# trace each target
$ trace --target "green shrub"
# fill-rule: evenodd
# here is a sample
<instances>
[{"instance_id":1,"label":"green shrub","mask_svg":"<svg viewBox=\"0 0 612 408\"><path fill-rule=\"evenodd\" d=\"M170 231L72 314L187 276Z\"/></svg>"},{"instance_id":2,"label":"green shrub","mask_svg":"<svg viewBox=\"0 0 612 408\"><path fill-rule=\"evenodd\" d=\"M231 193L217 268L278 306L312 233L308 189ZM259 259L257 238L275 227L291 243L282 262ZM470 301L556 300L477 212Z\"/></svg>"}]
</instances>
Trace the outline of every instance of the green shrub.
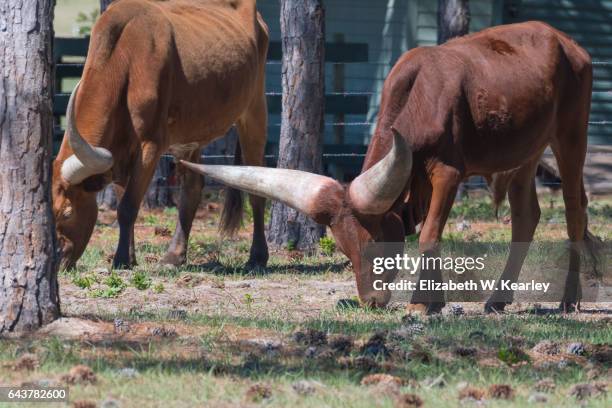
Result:
<instances>
[{"instance_id":1,"label":"green shrub","mask_svg":"<svg viewBox=\"0 0 612 408\"><path fill-rule=\"evenodd\" d=\"M164 284L160 282L153 287L153 291L156 293L163 293L165 289Z\"/></svg>"},{"instance_id":2,"label":"green shrub","mask_svg":"<svg viewBox=\"0 0 612 408\"><path fill-rule=\"evenodd\" d=\"M130 281L133 286L139 290L145 290L151 287L152 283L152 280L146 272L142 271L136 271L132 276Z\"/></svg>"},{"instance_id":3,"label":"green shrub","mask_svg":"<svg viewBox=\"0 0 612 408\"><path fill-rule=\"evenodd\" d=\"M152 226L156 226L160 225L160 221L158 217L154 214L146 214L143 218L143 222L145 225Z\"/></svg>"},{"instance_id":4,"label":"green shrub","mask_svg":"<svg viewBox=\"0 0 612 408\"><path fill-rule=\"evenodd\" d=\"M297 243L293 240L289 240L286 245L286 249L289 251L292 251L296 249L297 247Z\"/></svg>"},{"instance_id":5,"label":"green shrub","mask_svg":"<svg viewBox=\"0 0 612 408\"><path fill-rule=\"evenodd\" d=\"M108 286L112 288L124 288L127 286L123 280L117 273L116 271L112 271L110 275L104 280L104 283Z\"/></svg>"},{"instance_id":6,"label":"green shrub","mask_svg":"<svg viewBox=\"0 0 612 408\"><path fill-rule=\"evenodd\" d=\"M116 297L123 291L124 287L109 287L105 289L98 288L90 291L89 293L91 297L110 298L114 298Z\"/></svg>"},{"instance_id":7,"label":"green shrub","mask_svg":"<svg viewBox=\"0 0 612 408\"><path fill-rule=\"evenodd\" d=\"M118 296L127 286L123 279L115 272L117 271L112 271L110 275L102 282L109 287L105 289L99 288L91 291L90 294L93 297L113 298Z\"/></svg>"},{"instance_id":8,"label":"green shrub","mask_svg":"<svg viewBox=\"0 0 612 408\"><path fill-rule=\"evenodd\" d=\"M320 239L319 244L320 247L323 254L330 256L331 255L335 252L336 246L334 239L330 237L326 236L325 236Z\"/></svg>"},{"instance_id":9,"label":"green shrub","mask_svg":"<svg viewBox=\"0 0 612 408\"><path fill-rule=\"evenodd\" d=\"M249 307L254 303L254 299L252 295L248 293L247 292L244 296L244 303Z\"/></svg>"},{"instance_id":10,"label":"green shrub","mask_svg":"<svg viewBox=\"0 0 612 408\"><path fill-rule=\"evenodd\" d=\"M93 276L89 275L82 275L78 274L80 275L75 275L72 280L73 283L77 286L82 289L89 289L96 281L96 280Z\"/></svg>"},{"instance_id":11,"label":"green shrub","mask_svg":"<svg viewBox=\"0 0 612 408\"><path fill-rule=\"evenodd\" d=\"M94 25L100 14L99 9L95 9L88 14L81 12L78 13L76 21L79 23L79 34L87 36L91 34L91 30L93 25Z\"/></svg>"},{"instance_id":12,"label":"green shrub","mask_svg":"<svg viewBox=\"0 0 612 408\"><path fill-rule=\"evenodd\" d=\"M495 211L491 199L487 198L481 199L473 198L469 198L454 203L450 215L451 219L482 220L495 220ZM505 203L500 206L499 214L501 215L506 212L507 207Z\"/></svg>"},{"instance_id":13,"label":"green shrub","mask_svg":"<svg viewBox=\"0 0 612 408\"><path fill-rule=\"evenodd\" d=\"M513 365L518 363L522 361L528 361L529 357L526 353L515 347L501 346L498 352L498 358L505 363L509 365Z\"/></svg>"}]
</instances>

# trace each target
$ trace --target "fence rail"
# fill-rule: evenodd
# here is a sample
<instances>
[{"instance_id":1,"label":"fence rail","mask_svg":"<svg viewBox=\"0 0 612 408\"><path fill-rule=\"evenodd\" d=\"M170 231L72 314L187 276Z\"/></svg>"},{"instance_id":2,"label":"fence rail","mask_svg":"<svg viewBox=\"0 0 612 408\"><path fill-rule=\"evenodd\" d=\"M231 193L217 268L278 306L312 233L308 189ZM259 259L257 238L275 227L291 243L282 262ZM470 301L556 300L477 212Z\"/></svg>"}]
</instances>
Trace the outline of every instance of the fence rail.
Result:
<instances>
[{"instance_id":1,"label":"fence rail","mask_svg":"<svg viewBox=\"0 0 612 408\"><path fill-rule=\"evenodd\" d=\"M344 115L367 115L370 104L370 99L376 93L356 90L346 90L344 84L346 78L342 67L358 64L379 65L389 65L389 63L368 61L368 44L337 42L327 42L325 55L326 63L333 65L334 89L325 96L325 113L333 116L333 120L326 122L324 126L334 128L335 141L340 139L343 143L325 145L323 151L324 165L328 168L343 168L342 174L358 173L361 167L367 146L360 144L344 144L343 139L343 129L354 127L371 127L375 125L373 121L346 120ZM84 60L87 54L90 38L56 38L54 52L56 67L56 88L60 91L55 95L53 112L57 118L55 132L55 143L57 148L64 132L59 125L59 117L65 115L69 93L62 92L61 81L66 78L78 78L83 74L84 65L82 61L77 62L69 57L79 57ZM280 114L282 109L282 91L268 90L267 94L269 113ZM587 123L595 129L605 129L604 135L609 134L607 126L612 126L612 118L605 117L606 112L598 111L594 118ZM281 42L272 42L269 48L267 65L281 65L282 51ZM277 146L271 142L267 147L266 160L270 166L277 158ZM202 155L203 162L233 160L233 155ZM612 90L594 90L593 97L607 101L609 96L612 105ZM593 67L605 67L612 66L612 61L592 61ZM560 182L546 182L540 184L553 187L560 186ZM483 183L467 183L469 187L483 186ZM270 128L279 128L281 123L269 123ZM171 155L165 154L163 159L172 159ZM612 154L609 152L597 154Z\"/></svg>"}]
</instances>

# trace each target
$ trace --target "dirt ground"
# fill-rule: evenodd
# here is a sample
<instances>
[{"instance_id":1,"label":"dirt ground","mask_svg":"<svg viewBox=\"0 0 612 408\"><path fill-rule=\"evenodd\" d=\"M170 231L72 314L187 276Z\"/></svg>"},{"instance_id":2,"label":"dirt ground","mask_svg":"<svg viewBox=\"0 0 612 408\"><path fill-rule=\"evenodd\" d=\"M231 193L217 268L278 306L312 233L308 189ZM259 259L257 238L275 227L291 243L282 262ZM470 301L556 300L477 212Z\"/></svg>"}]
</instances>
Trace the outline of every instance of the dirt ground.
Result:
<instances>
[{"instance_id":1,"label":"dirt ground","mask_svg":"<svg viewBox=\"0 0 612 408\"><path fill-rule=\"evenodd\" d=\"M309 256L296 251L282 250L271 251L269 266L265 272L255 273L240 269L246 260L250 243L251 226L247 215L242 229L235 238L220 237L217 228L221 204L217 196L212 196L201 206L193 226L187 265L175 268L158 264L171 238L176 218L176 210L142 210L135 228L139 266L135 269L145 271L153 277L153 283L163 283L164 292L142 291L129 286L116 298L94 297L73 283L73 274L65 273L59 277L63 312L70 317L103 313L108 315L133 312L153 312L166 309L182 309L191 313L221 313L237 317L255 309L261 309L259 313L268 314L280 310L296 319L306 319L314 317L326 310L333 310L341 299L354 299L357 294L354 279L348 259L336 251L332 254L315 253ZM101 211L98 226L78 271L92 271L101 277L108 276L118 233L115 211ZM485 212L484 220L469 220L464 216L450 218L445 235L452 239L470 241L505 241L510 239L510 221L503 207L498 221ZM545 213L536 233L536 240L566 240L565 225L562 221L562 208L558 197L540 200L549 203L549 214ZM605 240L612 236L608 214L591 218L591 229ZM577 319L595 319L612 311L612 304L584 304L584 308L602 311L580 315ZM482 303L466 303L461 306L472 314L482 313ZM507 312L518 313L533 306L519 303L510 306ZM605 198L594 201L608 212L610 199ZM128 280L134 271L118 271L119 276ZM556 305L542 305L551 308Z\"/></svg>"},{"instance_id":2,"label":"dirt ground","mask_svg":"<svg viewBox=\"0 0 612 408\"><path fill-rule=\"evenodd\" d=\"M250 244L250 222L247 209L243 230L234 238L220 238L216 230L221 206L214 196L201 206L192 231L187 264L177 268L158 264L171 238L177 213L174 209L141 211L136 227L138 266L131 270L111 271L110 265L118 234L114 211L101 211L94 236L76 269L59 273L63 317L29 337L0 341L0 385L69 385L71 407L287 407L402 407L475 405L498 406L612 406L612 303L583 303L581 313L560 314L556 304L515 303L503 314L484 315L482 303L449 303L440 316L406 315L404 303L393 302L386 310L363 309L356 304L356 287L348 260L327 243L309 256L286 248L272 252L267 270L253 271L244 270ZM445 231L446 241L508 241L510 226L506 213L496 221L486 203L470 201L457 208ZM562 210L552 198L535 236L541 240L565 240ZM607 243L611 238L609 200L594 205L590 228Z\"/></svg>"}]
</instances>

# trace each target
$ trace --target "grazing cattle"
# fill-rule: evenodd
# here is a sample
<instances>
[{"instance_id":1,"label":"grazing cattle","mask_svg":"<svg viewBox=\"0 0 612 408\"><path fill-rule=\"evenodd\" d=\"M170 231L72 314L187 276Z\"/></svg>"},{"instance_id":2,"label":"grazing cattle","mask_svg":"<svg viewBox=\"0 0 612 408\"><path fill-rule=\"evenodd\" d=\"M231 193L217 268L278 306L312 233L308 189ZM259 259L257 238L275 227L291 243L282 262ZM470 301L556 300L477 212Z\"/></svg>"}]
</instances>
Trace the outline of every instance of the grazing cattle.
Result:
<instances>
[{"instance_id":1,"label":"grazing cattle","mask_svg":"<svg viewBox=\"0 0 612 408\"><path fill-rule=\"evenodd\" d=\"M286 169L255 169L231 166L187 165L193 169L237 188L283 202L311 216L318 222L329 226L341 250L352 262L361 301L372 306L384 306L389 300L390 292L373 290L373 280L381 277L361 267L361 253L368 242L403 242L406 235L415 233L415 225L422 223L418 247L428 256L437 256L439 242L460 181L473 174L496 179L496 185L506 186L511 209L513 242L531 242L540 216L534 177L539 158L547 146L551 147L557 159L562 179L568 232L571 243L570 271L566 282L563 307L573 307L579 299L579 249L585 242L587 231L587 199L584 191L582 174L585 157L592 82L592 69L589 54L566 35L543 23L528 22L491 28L435 47L416 48L404 54L390 72L384 86L376 130L368 149L362 173L347 186L327 177ZM437 313L444 305L443 295L415 291L411 307ZM517 280L526 252L514 246L501 278L513 281ZM513 295L496 291L485 305L487 310L503 310ZM421 271L421 278L441 281L441 271L433 270Z\"/></svg>"},{"instance_id":2,"label":"grazing cattle","mask_svg":"<svg viewBox=\"0 0 612 408\"><path fill-rule=\"evenodd\" d=\"M267 26L256 10L255 0L119 0L111 5L94 26L83 76L70 98L67 111L67 128L62 145L53 167L53 205L64 266L72 267L82 254L90 238L97 216L96 193L112 180L124 188L118 208L119 242L113 263L113 267L129 267L135 264L134 243L134 225L140 205L161 155L169 149L177 157L198 161L201 147L221 136L235 123L239 134L236 160L251 165L262 165L267 131L267 110L265 92L265 64L269 39ZM168 252L162 262L176 265L185 262L189 232L201 197L203 177L180 168L182 181L177 228ZM254 230L249 265L265 267L268 257L263 220L265 198L250 196L254 219ZM228 231L240 226L241 199L239 191L234 190L227 193L222 226Z\"/></svg>"}]
</instances>

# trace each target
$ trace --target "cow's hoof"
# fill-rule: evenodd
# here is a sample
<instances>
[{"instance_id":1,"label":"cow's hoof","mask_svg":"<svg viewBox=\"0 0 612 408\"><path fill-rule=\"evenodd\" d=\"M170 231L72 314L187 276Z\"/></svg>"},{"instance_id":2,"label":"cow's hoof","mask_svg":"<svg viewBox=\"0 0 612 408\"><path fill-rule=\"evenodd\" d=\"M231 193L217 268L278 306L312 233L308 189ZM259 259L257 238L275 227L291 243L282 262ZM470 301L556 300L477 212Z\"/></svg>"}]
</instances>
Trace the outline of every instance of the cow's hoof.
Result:
<instances>
[{"instance_id":1,"label":"cow's hoof","mask_svg":"<svg viewBox=\"0 0 612 408\"><path fill-rule=\"evenodd\" d=\"M406 309L406 313L410 315L432 315L441 313L442 309L444 308L445 304L444 302L435 302L431 303L412 303L407 305Z\"/></svg>"},{"instance_id":2,"label":"cow's hoof","mask_svg":"<svg viewBox=\"0 0 612 408\"><path fill-rule=\"evenodd\" d=\"M507 302L487 302L484 307L484 309L485 313L489 314L494 313L500 313L504 312L506 305L511 304Z\"/></svg>"},{"instance_id":3,"label":"cow's hoof","mask_svg":"<svg viewBox=\"0 0 612 408\"><path fill-rule=\"evenodd\" d=\"M184 255L178 255L174 253L170 252L169 252L164 255L164 257L158 262L162 265L180 266L186 263L186 256Z\"/></svg>"},{"instance_id":4,"label":"cow's hoof","mask_svg":"<svg viewBox=\"0 0 612 408\"><path fill-rule=\"evenodd\" d=\"M249 271L265 271L267 264L269 256L267 252L254 251L252 250L250 254L249 259L245 265L245 269Z\"/></svg>"},{"instance_id":5,"label":"cow's hoof","mask_svg":"<svg viewBox=\"0 0 612 408\"><path fill-rule=\"evenodd\" d=\"M244 269L249 272L262 273L266 271L267 262L263 262L254 260L250 260L245 264Z\"/></svg>"},{"instance_id":6,"label":"cow's hoof","mask_svg":"<svg viewBox=\"0 0 612 408\"><path fill-rule=\"evenodd\" d=\"M112 268L116 270L130 270L137 266L137 262L135 261L123 260L115 258L113 261Z\"/></svg>"},{"instance_id":7,"label":"cow's hoof","mask_svg":"<svg viewBox=\"0 0 612 408\"><path fill-rule=\"evenodd\" d=\"M563 301L565 302L561 302L560 307L559 306L561 312L564 313L568 313L579 312L580 310L580 306L579 302L569 302Z\"/></svg>"},{"instance_id":8,"label":"cow's hoof","mask_svg":"<svg viewBox=\"0 0 612 408\"><path fill-rule=\"evenodd\" d=\"M119 271L123 270L128 271L126 270L131 270L137 265L131 265L124 263L116 263L118 264L113 263L112 268L114 270Z\"/></svg>"},{"instance_id":9,"label":"cow's hoof","mask_svg":"<svg viewBox=\"0 0 612 408\"><path fill-rule=\"evenodd\" d=\"M60 270L69 271L76 269L76 262L67 260L66 261L62 260L60 264Z\"/></svg>"}]
</instances>

